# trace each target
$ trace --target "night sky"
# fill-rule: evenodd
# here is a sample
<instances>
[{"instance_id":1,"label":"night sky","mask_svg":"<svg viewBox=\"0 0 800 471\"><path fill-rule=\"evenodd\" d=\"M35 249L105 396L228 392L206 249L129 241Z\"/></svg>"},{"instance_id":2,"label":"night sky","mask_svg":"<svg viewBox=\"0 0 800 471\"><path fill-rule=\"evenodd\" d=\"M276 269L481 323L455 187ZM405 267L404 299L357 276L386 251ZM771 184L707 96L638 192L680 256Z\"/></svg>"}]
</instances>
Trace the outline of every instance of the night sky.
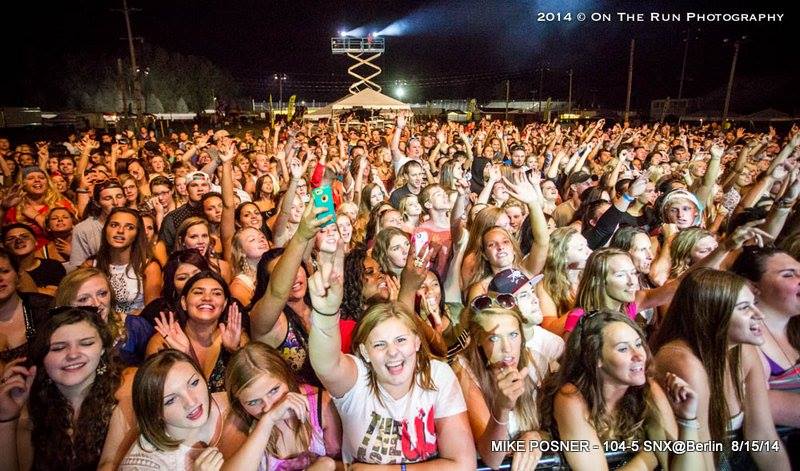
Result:
<instances>
[{"instance_id":1,"label":"night sky","mask_svg":"<svg viewBox=\"0 0 800 471\"><path fill-rule=\"evenodd\" d=\"M503 97L503 80L510 78L512 99L531 99L539 85L538 67L548 66L544 79L544 95L567 99L567 69L574 69L574 100L582 104L618 108L624 105L629 41L636 37L634 105L645 109L651 99L677 95L683 49L682 32L690 27L702 29L690 45L684 97L708 95L726 85L733 48L722 39L751 38L741 47L734 98L760 94L774 85L776 96L765 96L762 103L789 112L800 112L797 87L800 68L796 54L800 23L785 2L666 2L530 1L340 1L284 1L228 0L220 1L130 0L129 7L142 9L131 16L134 35L142 37L145 44L184 54L203 56L234 75L243 96L264 99L268 93L278 94L270 79L277 71L288 75L284 96L295 93L303 100L335 99L346 93L348 58L330 55L330 38L342 30L365 26L367 31L378 30L403 19L406 34L387 38L387 51L379 61L384 71L378 81L392 94L395 80L410 80L407 100L478 97L483 100ZM121 7L121 0L85 0L65 2L14 2L15 16L5 15L1 44L7 86L1 87L0 104L45 106L49 103L27 103L30 87L48 87L64 55L84 52L127 57L123 15L111 9ZM782 23L687 23L620 22L616 17L609 23L576 22L576 12L631 12L710 12L785 13ZM536 22L537 12L573 13L572 22Z\"/></svg>"}]
</instances>

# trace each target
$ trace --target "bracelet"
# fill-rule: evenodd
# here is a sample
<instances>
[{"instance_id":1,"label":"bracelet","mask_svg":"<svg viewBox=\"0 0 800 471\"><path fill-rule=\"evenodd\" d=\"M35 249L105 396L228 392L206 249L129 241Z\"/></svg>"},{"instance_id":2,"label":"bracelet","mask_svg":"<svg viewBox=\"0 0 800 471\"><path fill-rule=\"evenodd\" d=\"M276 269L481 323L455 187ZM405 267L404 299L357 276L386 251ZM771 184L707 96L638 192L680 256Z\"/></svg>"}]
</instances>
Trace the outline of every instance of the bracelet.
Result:
<instances>
[{"instance_id":1,"label":"bracelet","mask_svg":"<svg viewBox=\"0 0 800 471\"><path fill-rule=\"evenodd\" d=\"M504 421L500 421L496 418L494 416L491 410L490 411L490 416L493 421L500 425L508 425L509 423L509 421L508 420L503 422Z\"/></svg>"},{"instance_id":2,"label":"bracelet","mask_svg":"<svg viewBox=\"0 0 800 471\"><path fill-rule=\"evenodd\" d=\"M623 200L624 200L629 203L633 202L636 198L633 196L623 193L622 196Z\"/></svg>"},{"instance_id":3,"label":"bracelet","mask_svg":"<svg viewBox=\"0 0 800 471\"><path fill-rule=\"evenodd\" d=\"M16 421L20 418L20 414L16 414L18 415L12 417L8 419L0 419L0 423L7 423Z\"/></svg>"},{"instance_id":4,"label":"bracelet","mask_svg":"<svg viewBox=\"0 0 800 471\"><path fill-rule=\"evenodd\" d=\"M685 428L697 430L700 428L698 419L696 417L692 419L688 419L676 418L677 424Z\"/></svg>"},{"instance_id":5,"label":"bracelet","mask_svg":"<svg viewBox=\"0 0 800 471\"><path fill-rule=\"evenodd\" d=\"M406 463L401 463L400 467L401 471L407 471Z\"/></svg>"},{"instance_id":6,"label":"bracelet","mask_svg":"<svg viewBox=\"0 0 800 471\"><path fill-rule=\"evenodd\" d=\"M312 308L314 311L315 312L321 315L328 317L332 317L338 314L339 312L338 310L333 313L325 313L315 308Z\"/></svg>"}]
</instances>

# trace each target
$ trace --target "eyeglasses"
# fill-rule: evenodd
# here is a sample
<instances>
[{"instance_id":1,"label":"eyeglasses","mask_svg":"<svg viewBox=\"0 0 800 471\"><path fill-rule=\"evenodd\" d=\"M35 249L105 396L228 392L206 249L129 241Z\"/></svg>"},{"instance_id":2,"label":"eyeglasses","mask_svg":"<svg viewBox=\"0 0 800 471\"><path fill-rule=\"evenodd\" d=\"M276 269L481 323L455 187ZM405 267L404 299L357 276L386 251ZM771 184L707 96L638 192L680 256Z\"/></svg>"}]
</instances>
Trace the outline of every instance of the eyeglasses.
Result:
<instances>
[{"instance_id":1,"label":"eyeglasses","mask_svg":"<svg viewBox=\"0 0 800 471\"><path fill-rule=\"evenodd\" d=\"M481 295L472 300L471 306L474 310L479 312L494 306L498 306L505 309L512 309L518 306L516 300L512 294L502 293L495 296L489 295Z\"/></svg>"}]
</instances>

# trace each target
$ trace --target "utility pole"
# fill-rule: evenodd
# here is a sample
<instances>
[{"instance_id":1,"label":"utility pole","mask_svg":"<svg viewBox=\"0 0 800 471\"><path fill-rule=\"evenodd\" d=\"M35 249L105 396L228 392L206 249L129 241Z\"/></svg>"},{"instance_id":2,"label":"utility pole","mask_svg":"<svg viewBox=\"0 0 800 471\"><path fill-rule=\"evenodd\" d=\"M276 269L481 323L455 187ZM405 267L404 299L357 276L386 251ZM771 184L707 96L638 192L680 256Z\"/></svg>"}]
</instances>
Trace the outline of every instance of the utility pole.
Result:
<instances>
[{"instance_id":1,"label":"utility pole","mask_svg":"<svg viewBox=\"0 0 800 471\"><path fill-rule=\"evenodd\" d=\"M508 121L509 96L510 98L510 81L508 78L506 81L506 91L505 108L505 112L504 121Z\"/></svg>"},{"instance_id":2,"label":"utility pole","mask_svg":"<svg viewBox=\"0 0 800 471\"><path fill-rule=\"evenodd\" d=\"M682 63L682 67L678 94L677 99L681 101L683 89L685 76L689 45L691 34L691 29L687 29L686 34L684 51Z\"/></svg>"},{"instance_id":3,"label":"utility pole","mask_svg":"<svg viewBox=\"0 0 800 471\"><path fill-rule=\"evenodd\" d=\"M572 88L573 70L569 69L568 73L569 77L569 82L568 103L568 113L571 113L572 105Z\"/></svg>"},{"instance_id":4,"label":"utility pole","mask_svg":"<svg viewBox=\"0 0 800 471\"><path fill-rule=\"evenodd\" d=\"M635 39L632 39L630 45L628 77L626 100L623 122L629 123L630 105L632 86L633 68L634 55L635 43Z\"/></svg>"},{"instance_id":5,"label":"utility pole","mask_svg":"<svg viewBox=\"0 0 800 471\"><path fill-rule=\"evenodd\" d=\"M287 80L287 75L285 74L275 74L274 77L274 81L275 79L278 83L279 87L279 112L282 108L283 85L283 82Z\"/></svg>"},{"instance_id":6,"label":"utility pole","mask_svg":"<svg viewBox=\"0 0 800 471\"><path fill-rule=\"evenodd\" d=\"M538 94L538 106L539 110L538 110L541 114L541 104L543 96L543 78L545 69L544 67L540 67L540 80Z\"/></svg>"},{"instance_id":7,"label":"utility pole","mask_svg":"<svg viewBox=\"0 0 800 471\"><path fill-rule=\"evenodd\" d=\"M734 43L734 52L730 72L725 99L722 119L723 123L727 120L729 108L729 104L731 95L735 72L741 41L737 39Z\"/></svg>"},{"instance_id":8,"label":"utility pole","mask_svg":"<svg viewBox=\"0 0 800 471\"><path fill-rule=\"evenodd\" d=\"M132 77L133 83L133 95L132 99L136 116L137 126L138 126L142 116L143 110L143 99L141 87L141 83L137 64L132 32L129 16L129 11L127 4L127 0L122 0L123 4L123 12L125 19L131 64Z\"/></svg>"},{"instance_id":9,"label":"utility pole","mask_svg":"<svg viewBox=\"0 0 800 471\"><path fill-rule=\"evenodd\" d=\"M127 81L125 80L125 76L123 72L122 58L117 58L118 87L122 97L123 105L123 116L127 115L128 109L128 92Z\"/></svg>"}]
</instances>

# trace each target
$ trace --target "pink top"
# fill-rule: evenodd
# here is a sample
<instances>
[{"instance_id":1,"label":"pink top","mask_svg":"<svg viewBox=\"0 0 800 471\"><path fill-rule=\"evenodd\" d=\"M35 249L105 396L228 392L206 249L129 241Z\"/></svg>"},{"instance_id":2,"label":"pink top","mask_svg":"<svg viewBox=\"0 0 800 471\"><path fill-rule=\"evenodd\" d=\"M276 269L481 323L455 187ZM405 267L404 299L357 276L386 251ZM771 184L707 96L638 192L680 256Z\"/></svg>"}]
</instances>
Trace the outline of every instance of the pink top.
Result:
<instances>
[{"instance_id":1,"label":"pink top","mask_svg":"<svg viewBox=\"0 0 800 471\"><path fill-rule=\"evenodd\" d=\"M327 455L323 439L323 429L319 419L318 409L323 406L317 401L320 397L317 393L311 386L303 384L300 387L301 392L306 396L309 407L309 417L312 429L312 435L308 450L294 457L283 459L268 455L265 450L258 467L258 471L287 471L304 470L308 468L318 457Z\"/></svg>"},{"instance_id":2,"label":"pink top","mask_svg":"<svg viewBox=\"0 0 800 471\"><path fill-rule=\"evenodd\" d=\"M574 308L567 313L567 319L565 323L564 330L566 332L572 332L585 313L584 308ZM633 302L626 306L626 313L631 320L635 320L638 310L637 303Z\"/></svg>"}]
</instances>

